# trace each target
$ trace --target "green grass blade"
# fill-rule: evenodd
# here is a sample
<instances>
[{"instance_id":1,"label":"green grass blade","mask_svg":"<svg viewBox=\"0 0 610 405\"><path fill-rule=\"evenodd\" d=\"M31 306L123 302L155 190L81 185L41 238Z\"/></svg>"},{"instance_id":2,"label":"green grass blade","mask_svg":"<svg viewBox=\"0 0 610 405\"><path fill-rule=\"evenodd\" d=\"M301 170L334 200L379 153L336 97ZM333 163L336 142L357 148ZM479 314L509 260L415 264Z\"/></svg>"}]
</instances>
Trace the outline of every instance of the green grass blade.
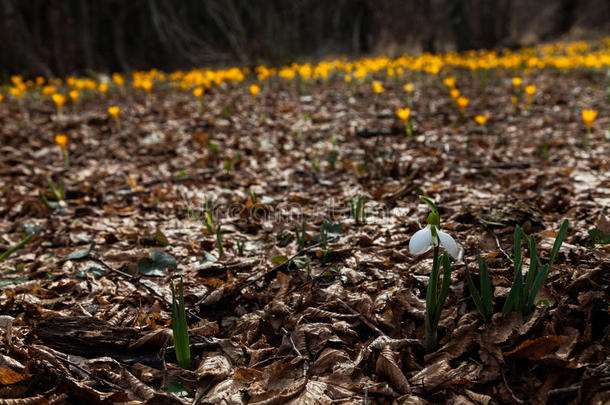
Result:
<instances>
[{"instance_id":1,"label":"green grass blade","mask_svg":"<svg viewBox=\"0 0 610 405\"><path fill-rule=\"evenodd\" d=\"M485 313L484 318L488 318L493 312L493 304L492 287L488 267L485 258L480 256L478 249L477 254L479 265L479 271L482 303L485 309Z\"/></svg>"},{"instance_id":2,"label":"green grass blade","mask_svg":"<svg viewBox=\"0 0 610 405\"><path fill-rule=\"evenodd\" d=\"M48 180L47 183L48 183L48 187L55 200L60 201L61 199L61 198L58 191L50 180Z\"/></svg>"},{"instance_id":3,"label":"green grass blade","mask_svg":"<svg viewBox=\"0 0 610 405\"><path fill-rule=\"evenodd\" d=\"M366 224L366 197L367 196L363 197L362 212L362 223L365 224Z\"/></svg>"},{"instance_id":4,"label":"green grass blade","mask_svg":"<svg viewBox=\"0 0 610 405\"><path fill-rule=\"evenodd\" d=\"M522 230L517 224L514 234L514 281L508 296L503 307L502 314L505 315L512 310L521 310L520 300L522 293L522 283L521 264L522 260L521 253L521 236Z\"/></svg>"},{"instance_id":5,"label":"green grass blade","mask_svg":"<svg viewBox=\"0 0 610 405\"><path fill-rule=\"evenodd\" d=\"M26 237L20 242L16 245L10 248L6 251L0 255L0 261L6 258L12 254L26 245L35 235L36 234L31 234Z\"/></svg>"},{"instance_id":6,"label":"green grass blade","mask_svg":"<svg viewBox=\"0 0 610 405\"><path fill-rule=\"evenodd\" d=\"M448 255L446 251L443 254L441 261L443 266L443 278L440 291L437 302L437 307L435 312L434 325L435 329L440 319L440 314L444 305L446 299L448 295L451 278L451 269Z\"/></svg>"},{"instance_id":7,"label":"green grass blade","mask_svg":"<svg viewBox=\"0 0 610 405\"><path fill-rule=\"evenodd\" d=\"M528 271L524 287L522 293L522 302L527 302L533 281L534 281L538 273L538 266L539 260L537 254L535 240L532 234L528 240L530 252L530 267Z\"/></svg>"},{"instance_id":8,"label":"green grass blade","mask_svg":"<svg viewBox=\"0 0 610 405\"><path fill-rule=\"evenodd\" d=\"M533 284L532 287L527 304L527 309L528 313L532 312L534 304L535 299L538 291L546 279L549 273L551 265L547 264L542 267Z\"/></svg>"},{"instance_id":9,"label":"green grass blade","mask_svg":"<svg viewBox=\"0 0 610 405\"><path fill-rule=\"evenodd\" d=\"M509 293L506 300L502 310L502 314L503 316L511 312L511 310L515 309L515 304L516 288L514 283Z\"/></svg>"},{"instance_id":10,"label":"green grass blade","mask_svg":"<svg viewBox=\"0 0 610 405\"><path fill-rule=\"evenodd\" d=\"M179 300L177 303L173 281L171 282L172 300L172 326L174 341L174 349L177 361L182 368L186 369L190 369L190 346L188 332L188 327L186 322L186 318L183 291L183 282L181 277L179 287Z\"/></svg>"},{"instance_id":11,"label":"green grass blade","mask_svg":"<svg viewBox=\"0 0 610 405\"><path fill-rule=\"evenodd\" d=\"M514 264L515 268L514 273L514 281L515 293L514 304L515 310L521 310L523 306L523 301L521 300L522 294L523 285L522 278L522 260L521 243L521 239L523 232L520 226L517 225L515 229L514 240Z\"/></svg>"},{"instance_id":12,"label":"green grass blade","mask_svg":"<svg viewBox=\"0 0 610 405\"><path fill-rule=\"evenodd\" d=\"M565 219L562 224L553 246L552 251L550 256L549 267L552 267L554 261L562 244L567 232L568 226L568 221L569 220Z\"/></svg>"},{"instance_id":13,"label":"green grass blade","mask_svg":"<svg viewBox=\"0 0 610 405\"><path fill-rule=\"evenodd\" d=\"M435 320L438 304L437 288L440 263L439 262L439 247L435 245L434 249L433 264L429 279L426 295L425 329L426 334L425 339L425 348L427 352L431 352L436 345L437 335L437 327L438 321L435 322Z\"/></svg>"},{"instance_id":14,"label":"green grass blade","mask_svg":"<svg viewBox=\"0 0 610 405\"><path fill-rule=\"evenodd\" d=\"M485 308L482 303L480 294L475 285L473 281L467 264L466 265L466 274L467 284L471 295L475 305L478 311L484 319L486 319Z\"/></svg>"}]
</instances>

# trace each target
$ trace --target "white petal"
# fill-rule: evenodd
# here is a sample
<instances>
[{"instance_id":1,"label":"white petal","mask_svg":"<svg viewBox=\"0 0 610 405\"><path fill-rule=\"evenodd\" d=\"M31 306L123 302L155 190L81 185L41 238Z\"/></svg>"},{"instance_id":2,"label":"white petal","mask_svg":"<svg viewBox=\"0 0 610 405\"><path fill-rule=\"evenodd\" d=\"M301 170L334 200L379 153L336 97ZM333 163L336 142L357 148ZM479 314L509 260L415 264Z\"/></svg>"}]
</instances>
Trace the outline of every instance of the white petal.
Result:
<instances>
[{"instance_id":1,"label":"white petal","mask_svg":"<svg viewBox=\"0 0 610 405\"><path fill-rule=\"evenodd\" d=\"M457 244L453 238L448 234L437 229L437 233L439 237L440 241L442 245L448 252L452 257L457 259L459 255L459 249Z\"/></svg>"},{"instance_id":2,"label":"white petal","mask_svg":"<svg viewBox=\"0 0 610 405\"><path fill-rule=\"evenodd\" d=\"M432 235L429 223L425 228L418 231L413 235L409 243L409 249L412 255L417 255L422 254L426 252L431 249L432 245Z\"/></svg>"}]
</instances>

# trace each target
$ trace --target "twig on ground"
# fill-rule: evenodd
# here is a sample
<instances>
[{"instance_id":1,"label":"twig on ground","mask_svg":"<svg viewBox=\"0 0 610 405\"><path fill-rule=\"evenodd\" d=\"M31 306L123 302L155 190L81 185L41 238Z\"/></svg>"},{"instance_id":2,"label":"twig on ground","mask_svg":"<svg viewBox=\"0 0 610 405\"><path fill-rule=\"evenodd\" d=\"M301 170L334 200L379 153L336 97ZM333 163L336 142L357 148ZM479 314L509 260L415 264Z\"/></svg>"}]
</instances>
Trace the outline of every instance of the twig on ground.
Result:
<instances>
[{"instance_id":1,"label":"twig on ground","mask_svg":"<svg viewBox=\"0 0 610 405\"><path fill-rule=\"evenodd\" d=\"M525 402L517 397L512 390L508 384L507 380L506 379L505 374L503 370L501 370L501 372L504 383L505 386L508 391L513 399L514 400L518 403L520 404L524 404Z\"/></svg>"}]
</instances>

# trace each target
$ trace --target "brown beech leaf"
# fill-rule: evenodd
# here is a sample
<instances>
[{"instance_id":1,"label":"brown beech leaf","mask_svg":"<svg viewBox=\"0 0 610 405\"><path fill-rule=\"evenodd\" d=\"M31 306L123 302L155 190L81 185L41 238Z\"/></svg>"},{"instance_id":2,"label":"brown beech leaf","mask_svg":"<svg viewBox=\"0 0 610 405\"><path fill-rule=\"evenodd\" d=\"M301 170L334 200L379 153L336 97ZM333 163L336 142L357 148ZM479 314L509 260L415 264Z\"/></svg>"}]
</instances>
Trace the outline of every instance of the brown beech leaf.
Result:
<instances>
[{"instance_id":1,"label":"brown beech leaf","mask_svg":"<svg viewBox=\"0 0 610 405\"><path fill-rule=\"evenodd\" d=\"M205 358L201 363L195 372L197 375L198 380L208 377L210 377L215 380L221 381L229 375L232 369L230 362L225 357L221 355Z\"/></svg>"},{"instance_id":2,"label":"brown beech leaf","mask_svg":"<svg viewBox=\"0 0 610 405\"><path fill-rule=\"evenodd\" d=\"M545 336L531 340L527 340L511 351L502 353L504 357L509 357L511 356L533 360L541 359L543 357L549 354L563 343L565 338L561 336L549 335L550 336Z\"/></svg>"},{"instance_id":3,"label":"brown beech leaf","mask_svg":"<svg viewBox=\"0 0 610 405\"><path fill-rule=\"evenodd\" d=\"M405 376L396 362L394 353L389 346L385 346L378 357L376 364L376 373L388 379L398 392L405 394L410 392L410 386Z\"/></svg>"}]
</instances>

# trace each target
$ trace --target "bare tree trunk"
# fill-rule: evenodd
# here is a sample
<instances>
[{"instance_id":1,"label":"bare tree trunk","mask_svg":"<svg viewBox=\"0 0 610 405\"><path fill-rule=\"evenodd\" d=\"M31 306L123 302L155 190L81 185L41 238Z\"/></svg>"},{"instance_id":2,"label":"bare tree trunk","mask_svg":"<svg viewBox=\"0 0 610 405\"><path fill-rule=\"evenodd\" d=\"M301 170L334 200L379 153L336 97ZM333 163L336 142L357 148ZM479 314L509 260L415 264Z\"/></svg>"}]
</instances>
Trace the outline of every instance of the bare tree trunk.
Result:
<instances>
[{"instance_id":1,"label":"bare tree trunk","mask_svg":"<svg viewBox=\"0 0 610 405\"><path fill-rule=\"evenodd\" d=\"M469 22L466 16L464 0L449 0L449 10L450 20L454 33L458 50L461 51L472 49L472 41Z\"/></svg>"}]
</instances>

